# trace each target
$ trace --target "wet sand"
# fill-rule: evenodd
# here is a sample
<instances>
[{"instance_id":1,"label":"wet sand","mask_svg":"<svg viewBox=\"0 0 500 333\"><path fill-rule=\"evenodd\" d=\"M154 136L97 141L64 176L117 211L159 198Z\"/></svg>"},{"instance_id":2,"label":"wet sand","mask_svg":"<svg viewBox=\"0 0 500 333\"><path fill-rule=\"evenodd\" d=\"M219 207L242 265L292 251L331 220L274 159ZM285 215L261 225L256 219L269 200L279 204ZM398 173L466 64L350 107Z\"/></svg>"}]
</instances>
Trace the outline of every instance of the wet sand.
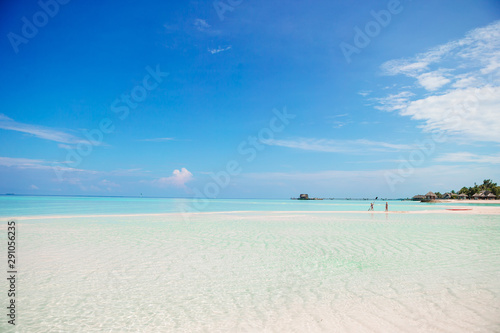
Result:
<instances>
[{"instance_id":1,"label":"wet sand","mask_svg":"<svg viewBox=\"0 0 500 333\"><path fill-rule=\"evenodd\" d=\"M227 215L261 213L272 214L333 214L331 215L340 214L440 214L444 213L455 214L475 214L482 215L486 214L493 215L500 215L500 206L475 206L466 205L462 206L442 206L442 209L411 211L387 211L382 210L366 211L278 211L234 211L212 212L196 212L174 213L118 214L96 214L74 215L44 215L22 216L9 218L16 220L63 219L81 218L126 217L169 217L188 218L192 216L221 214ZM8 216L1 219L8 220Z\"/></svg>"}]
</instances>

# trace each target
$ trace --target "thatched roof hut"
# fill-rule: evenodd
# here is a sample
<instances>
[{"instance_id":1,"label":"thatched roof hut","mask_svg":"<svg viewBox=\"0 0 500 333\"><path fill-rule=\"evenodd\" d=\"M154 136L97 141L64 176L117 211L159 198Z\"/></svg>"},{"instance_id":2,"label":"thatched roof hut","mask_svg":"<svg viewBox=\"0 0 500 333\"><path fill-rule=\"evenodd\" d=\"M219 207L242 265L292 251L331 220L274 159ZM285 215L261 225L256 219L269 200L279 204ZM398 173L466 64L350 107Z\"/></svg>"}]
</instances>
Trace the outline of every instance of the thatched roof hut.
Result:
<instances>
[{"instance_id":1,"label":"thatched roof hut","mask_svg":"<svg viewBox=\"0 0 500 333\"><path fill-rule=\"evenodd\" d=\"M478 193L476 193L472 196L475 200L479 199L486 200L492 200L496 199L496 196L491 192L487 190L486 190Z\"/></svg>"},{"instance_id":2,"label":"thatched roof hut","mask_svg":"<svg viewBox=\"0 0 500 333\"><path fill-rule=\"evenodd\" d=\"M464 193L460 193L458 196L458 199L461 200L468 198L466 197L468 196Z\"/></svg>"},{"instance_id":3,"label":"thatched roof hut","mask_svg":"<svg viewBox=\"0 0 500 333\"><path fill-rule=\"evenodd\" d=\"M435 200L437 198L436 194L431 191L429 192L425 195L425 197L426 199L431 200Z\"/></svg>"}]
</instances>

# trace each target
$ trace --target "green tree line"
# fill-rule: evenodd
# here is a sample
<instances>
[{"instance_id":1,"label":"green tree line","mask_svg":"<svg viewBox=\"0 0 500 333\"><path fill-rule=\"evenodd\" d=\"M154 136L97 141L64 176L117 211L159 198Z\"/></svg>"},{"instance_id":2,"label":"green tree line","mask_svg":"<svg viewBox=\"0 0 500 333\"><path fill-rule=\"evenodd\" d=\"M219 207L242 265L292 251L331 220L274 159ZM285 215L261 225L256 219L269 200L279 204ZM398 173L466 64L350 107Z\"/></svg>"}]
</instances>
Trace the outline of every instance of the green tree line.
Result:
<instances>
[{"instance_id":1,"label":"green tree line","mask_svg":"<svg viewBox=\"0 0 500 333\"><path fill-rule=\"evenodd\" d=\"M486 190L492 192L495 196L499 196L500 194L500 186L499 186L491 180L487 179L483 181L483 184L478 185L475 183L473 187L465 187L465 186L460 189L458 193L457 193L453 190L449 192L456 195L463 193L467 195L468 197L472 197L474 194L479 193ZM443 196L444 195L439 192L435 192L435 193L438 198L442 198Z\"/></svg>"}]
</instances>

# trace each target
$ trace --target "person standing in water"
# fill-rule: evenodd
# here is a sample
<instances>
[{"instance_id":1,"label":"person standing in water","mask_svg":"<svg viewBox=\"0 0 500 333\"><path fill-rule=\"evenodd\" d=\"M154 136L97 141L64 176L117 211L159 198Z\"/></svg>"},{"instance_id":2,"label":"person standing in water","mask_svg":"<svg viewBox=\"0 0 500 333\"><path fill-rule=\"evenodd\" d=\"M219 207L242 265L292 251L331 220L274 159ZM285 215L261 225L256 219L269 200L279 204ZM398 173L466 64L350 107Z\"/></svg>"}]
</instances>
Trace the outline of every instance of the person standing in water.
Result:
<instances>
[{"instance_id":1,"label":"person standing in water","mask_svg":"<svg viewBox=\"0 0 500 333\"><path fill-rule=\"evenodd\" d=\"M385 210L387 213L388 209L388 202L386 202Z\"/></svg>"},{"instance_id":2,"label":"person standing in water","mask_svg":"<svg viewBox=\"0 0 500 333\"><path fill-rule=\"evenodd\" d=\"M374 209L374 205L372 202L370 206L370 211L373 211Z\"/></svg>"}]
</instances>

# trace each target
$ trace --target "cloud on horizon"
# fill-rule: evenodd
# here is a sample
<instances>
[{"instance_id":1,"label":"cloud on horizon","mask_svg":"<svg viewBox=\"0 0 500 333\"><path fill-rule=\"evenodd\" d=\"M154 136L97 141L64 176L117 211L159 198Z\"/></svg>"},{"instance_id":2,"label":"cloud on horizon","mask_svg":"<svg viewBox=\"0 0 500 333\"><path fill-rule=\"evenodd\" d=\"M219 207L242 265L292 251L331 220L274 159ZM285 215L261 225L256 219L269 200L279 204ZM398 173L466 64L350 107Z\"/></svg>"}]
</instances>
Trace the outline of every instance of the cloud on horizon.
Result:
<instances>
[{"instance_id":1,"label":"cloud on horizon","mask_svg":"<svg viewBox=\"0 0 500 333\"><path fill-rule=\"evenodd\" d=\"M401 144L395 144L362 139L354 140L335 140L327 139L305 138L299 138L292 140L266 140L261 143L271 146L277 146L297 149L311 151L335 153L362 153L374 151L380 152L381 151L393 151L408 150L416 147L411 145Z\"/></svg>"},{"instance_id":2,"label":"cloud on horizon","mask_svg":"<svg viewBox=\"0 0 500 333\"><path fill-rule=\"evenodd\" d=\"M431 190L445 192L453 189L458 190L463 186L470 186L475 182L480 182L486 178L494 178L499 174L498 168L482 166L475 167L475 173L471 173L469 169L462 166L452 165L438 165L414 168L408 177L403 177L402 181L395 184L393 189L389 184L386 177L388 173L398 174L399 169L343 170L325 170L314 172L277 172L243 173L238 181L240 186L251 186L258 184L272 188L282 188L290 195L297 196L301 193L307 193L311 196L318 196L342 198L355 196L358 188L363 188L363 197L375 197L375 196L392 198L403 197L410 197L416 194L424 194ZM408 192L408 188L412 188L412 192Z\"/></svg>"},{"instance_id":3,"label":"cloud on horizon","mask_svg":"<svg viewBox=\"0 0 500 333\"><path fill-rule=\"evenodd\" d=\"M192 181L194 178L191 172L185 168L181 168L181 170L177 169L173 171L171 176L167 177L163 177L155 180L154 179L152 183L157 186L162 187L168 187L172 186L182 188L186 187L185 183Z\"/></svg>"},{"instance_id":4,"label":"cloud on horizon","mask_svg":"<svg viewBox=\"0 0 500 333\"><path fill-rule=\"evenodd\" d=\"M20 158L0 157L0 166L13 167L19 169L27 169L50 170L62 172L82 172L94 174L100 173L98 171L90 170L78 169L64 166L59 162L54 162L36 159Z\"/></svg>"},{"instance_id":5,"label":"cloud on horizon","mask_svg":"<svg viewBox=\"0 0 500 333\"><path fill-rule=\"evenodd\" d=\"M468 152L458 152L454 153L447 153L440 156L434 160L440 162L465 163L470 163L493 164L500 164L500 153L489 155L480 155Z\"/></svg>"},{"instance_id":6,"label":"cloud on horizon","mask_svg":"<svg viewBox=\"0 0 500 333\"><path fill-rule=\"evenodd\" d=\"M162 138L158 138L142 139L137 141L152 142L158 142L173 141L176 139L174 138L168 137L164 137Z\"/></svg>"}]
</instances>

